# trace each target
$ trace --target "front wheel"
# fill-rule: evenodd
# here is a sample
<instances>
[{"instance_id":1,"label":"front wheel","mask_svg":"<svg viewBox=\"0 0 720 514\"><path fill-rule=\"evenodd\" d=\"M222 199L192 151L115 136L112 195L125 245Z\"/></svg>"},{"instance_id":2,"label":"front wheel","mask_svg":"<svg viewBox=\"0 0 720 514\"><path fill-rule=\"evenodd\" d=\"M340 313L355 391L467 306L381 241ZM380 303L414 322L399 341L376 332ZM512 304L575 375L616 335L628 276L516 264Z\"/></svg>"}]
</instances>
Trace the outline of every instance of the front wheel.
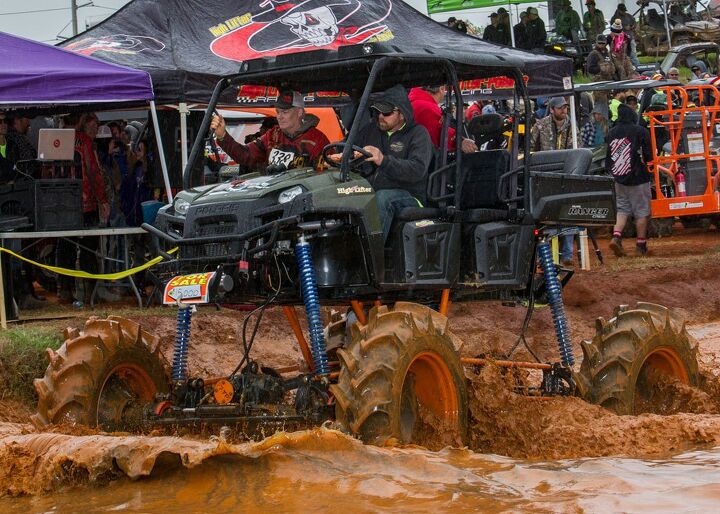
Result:
<instances>
[{"instance_id":1,"label":"front wheel","mask_svg":"<svg viewBox=\"0 0 720 514\"><path fill-rule=\"evenodd\" d=\"M365 327L356 323L352 328L352 339L348 347L337 350L342 365L338 383L330 387L336 401L336 419L346 429L368 443L382 445L391 440L434 447L464 444L467 428L467 387L462 365L447 331L447 318L425 306L398 301L391 310L384 306L371 309Z\"/></svg>"},{"instance_id":2,"label":"front wheel","mask_svg":"<svg viewBox=\"0 0 720 514\"><path fill-rule=\"evenodd\" d=\"M596 323L596 333L592 341L582 342L583 358L580 370L575 376L580 396L587 401L600 405L619 414L637 414L648 409L652 392L653 373L665 374L687 385L696 386L699 381L697 354L697 341L688 334L682 321L671 313L667 308L655 304L638 302L635 308L617 307L613 318L606 322L600 317Z\"/></svg>"},{"instance_id":3,"label":"front wheel","mask_svg":"<svg viewBox=\"0 0 720 514\"><path fill-rule=\"evenodd\" d=\"M50 363L43 378L35 380L34 384L39 397L38 412L31 418L38 427L63 423L87 425L109 431L138 429L142 422L144 408L153 401L157 393L167 392L169 384L158 352L158 338L145 331L136 322L112 316L107 319L94 318L87 321L82 331L66 330L66 340L57 352L47 350Z\"/></svg>"}]
</instances>

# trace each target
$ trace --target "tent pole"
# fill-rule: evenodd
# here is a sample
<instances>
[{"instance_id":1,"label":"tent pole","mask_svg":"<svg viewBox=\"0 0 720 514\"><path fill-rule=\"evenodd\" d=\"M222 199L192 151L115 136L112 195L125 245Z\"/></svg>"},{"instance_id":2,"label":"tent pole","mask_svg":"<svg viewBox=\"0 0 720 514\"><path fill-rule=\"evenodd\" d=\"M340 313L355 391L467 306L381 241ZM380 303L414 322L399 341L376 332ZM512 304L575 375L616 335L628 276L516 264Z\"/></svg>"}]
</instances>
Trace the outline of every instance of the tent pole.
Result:
<instances>
[{"instance_id":1,"label":"tent pole","mask_svg":"<svg viewBox=\"0 0 720 514\"><path fill-rule=\"evenodd\" d=\"M666 33L667 37L668 51L669 52L672 47L671 34L669 26L667 6L667 4L666 0L663 0L662 4L663 6Z\"/></svg>"},{"instance_id":2,"label":"tent pole","mask_svg":"<svg viewBox=\"0 0 720 514\"><path fill-rule=\"evenodd\" d=\"M571 93L570 98L570 107L571 125L572 141L573 149L578 149L577 141L577 137L578 131L577 127L576 106L575 95Z\"/></svg>"},{"instance_id":3,"label":"tent pole","mask_svg":"<svg viewBox=\"0 0 720 514\"><path fill-rule=\"evenodd\" d=\"M516 43L514 33L514 28L512 12L512 5L511 1L508 1L508 11L509 21L511 40L511 45L512 47L516 47Z\"/></svg>"},{"instance_id":4,"label":"tent pole","mask_svg":"<svg viewBox=\"0 0 720 514\"><path fill-rule=\"evenodd\" d=\"M153 122L157 147L161 165L168 203L172 203L173 198L170 183L162 140L161 138L160 129L158 122L156 107L155 102L151 100L150 105L150 109Z\"/></svg>"},{"instance_id":5,"label":"tent pole","mask_svg":"<svg viewBox=\"0 0 720 514\"><path fill-rule=\"evenodd\" d=\"M178 108L180 115L180 125L181 147L181 159L182 169L185 169L188 159L188 148L187 125L187 115L189 114L189 110L188 106L186 102L179 102Z\"/></svg>"}]
</instances>

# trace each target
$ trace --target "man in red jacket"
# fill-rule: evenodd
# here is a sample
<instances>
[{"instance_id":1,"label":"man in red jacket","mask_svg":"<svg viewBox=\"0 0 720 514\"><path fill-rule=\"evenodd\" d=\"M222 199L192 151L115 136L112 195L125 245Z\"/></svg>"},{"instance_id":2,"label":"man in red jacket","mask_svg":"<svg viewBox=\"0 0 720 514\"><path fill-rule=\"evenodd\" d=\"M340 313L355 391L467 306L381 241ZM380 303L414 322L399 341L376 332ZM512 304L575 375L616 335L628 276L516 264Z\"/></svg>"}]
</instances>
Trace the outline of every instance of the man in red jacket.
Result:
<instances>
[{"instance_id":1,"label":"man in red jacket","mask_svg":"<svg viewBox=\"0 0 720 514\"><path fill-rule=\"evenodd\" d=\"M413 113L416 123L425 127L429 133L434 146L439 149L443 118L443 114L439 105L446 93L446 86L433 86L431 87L416 87L412 89L408 95L413 109ZM472 153L478 150L475 142L471 139L463 138L461 148L464 153ZM455 129L452 127L448 127L448 150L454 151L456 142L455 137Z\"/></svg>"},{"instance_id":2,"label":"man in red jacket","mask_svg":"<svg viewBox=\"0 0 720 514\"><path fill-rule=\"evenodd\" d=\"M258 138L246 145L240 144L227 134L224 119L218 114L213 117L210 127L214 132L220 147L238 164L254 169L258 168L279 171L307 166L319 167L323 148L330 143L328 139L316 126L319 122L317 116L305 114L303 95L294 91L281 91L275 104L278 123Z\"/></svg>"}]
</instances>

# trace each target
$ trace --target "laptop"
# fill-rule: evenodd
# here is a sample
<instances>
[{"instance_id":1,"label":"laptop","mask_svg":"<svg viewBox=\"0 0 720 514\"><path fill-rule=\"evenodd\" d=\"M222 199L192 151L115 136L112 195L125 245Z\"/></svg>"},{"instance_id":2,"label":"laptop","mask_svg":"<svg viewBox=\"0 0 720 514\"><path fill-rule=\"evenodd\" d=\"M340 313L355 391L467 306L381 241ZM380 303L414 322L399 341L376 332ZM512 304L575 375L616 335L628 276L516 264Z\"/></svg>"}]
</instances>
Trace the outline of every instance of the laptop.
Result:
<instances>
[{"instance_id":1,"label":"laptop","mask_svg":"<svg viewBox=\"0 0 720 514\"><path fill-rule=\"evenodd\" d=\"M72 161L74 158L75 136L75 129L40 129L38 143L38 160L45 161Z\"/></svg>"}]
</instances>

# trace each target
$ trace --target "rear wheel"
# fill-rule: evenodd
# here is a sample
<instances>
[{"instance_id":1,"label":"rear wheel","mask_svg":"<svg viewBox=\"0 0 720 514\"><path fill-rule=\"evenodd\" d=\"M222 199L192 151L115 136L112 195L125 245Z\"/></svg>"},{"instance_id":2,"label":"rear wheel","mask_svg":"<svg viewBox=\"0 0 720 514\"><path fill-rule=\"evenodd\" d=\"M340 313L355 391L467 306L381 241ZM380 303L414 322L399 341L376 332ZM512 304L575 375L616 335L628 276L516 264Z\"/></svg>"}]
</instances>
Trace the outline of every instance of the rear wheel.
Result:
<instances>
[{"instance_id":1,"label":"rear wheel","mask_svg":"<svg viewBox=\"0 0 720 514\"><path fill-rule=\"evenodd\" d=\"M398 301L390 311L386 306L371 309L365 327L355 323L352 329L352 340L346 348L339 349L337 353L342 365L338 383L330 387L336 399L336 419L342 426L368 443L381 445L392 439L405 443L421 444L433 447L463 444L467 429L467 388L462 366L447 329L447 318L426 306Z\"/></svg>"},{"instance_id":2,"label":"rear wheel","mask_svg":"<svg viewBox=\"0 0 720 514\"><path fill-rule=\"evenodd\" d=\"M44 377L33 382L39 397L37 413L31 418L37 426L66 423L93 426L109 431L138 429L142 422L144 408L155 399L155 394L168 391L168 383L158 351L158 338L145 331L135 322L117 317L106 319L89 319L82 331L67 330L65 342L56 353L48 348L49 365Z\"/></svg>"},{"instance_id":3,"label":"rear wheel","mask_svg":"<svg viewBox=\"0 0 720 514\"><path fill-rule=\"evenodd\" d=\"M584 357L579 371L575 376L580 396L592 403L598 404L619 414L634 414L652 409L648 401L652 394L652 376L657 373L668 375L687 385L696 386L699 381L697 357L697 343L687 332L683 322L663 306L639 302L635 308L620 307L616 308L615 316L607 322L599 317L596 323L596 334L591 342L585 341L581 343Z\"/></svg>"}]
</instances>

